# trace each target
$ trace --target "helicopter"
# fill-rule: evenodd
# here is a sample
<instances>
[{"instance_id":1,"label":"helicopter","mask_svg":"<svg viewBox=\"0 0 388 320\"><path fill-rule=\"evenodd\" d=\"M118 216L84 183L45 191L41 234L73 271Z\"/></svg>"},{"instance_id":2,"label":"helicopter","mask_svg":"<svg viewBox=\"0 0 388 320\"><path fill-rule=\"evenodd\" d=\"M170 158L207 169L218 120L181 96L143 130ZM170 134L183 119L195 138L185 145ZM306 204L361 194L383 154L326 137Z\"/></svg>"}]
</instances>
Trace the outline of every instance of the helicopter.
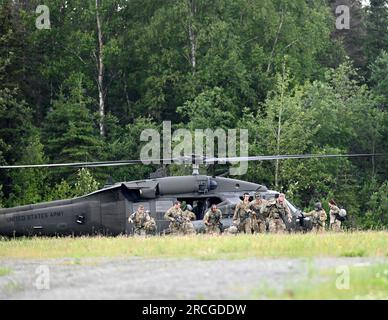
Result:
<instances>
[{"instance_id":1,"label":"helicopter","mask_svg":"<svg viewBox=\"0 0 388 320\"><path fill-rule=\"evenodd\" d=\"M222 223L225 229L232 225L232 218L236 204L240 202L244 193L249 193L251 201L256 193L260 193L263 199L272 199L280 193L269 189L265 185L219 176L211 176L199 174L199 163L208 163L244 161L265 161L272 160L372 156L372 154L344 154L340 155L307 154L299 155L256 156L225 158L210 158L191 156L180 159L168 159L180 163L191 163L193 168L192 175L164 177L125 182L119 182L86 195L70 199L53 201L10 208L0 209L0 235L11 237L23 236L96 235L133 235L133 226L127 219L141 204L156 221L157 233L161 235L168 233L169 221L164 219L165 212L172 207L175 201L183 201L191 206L196 217L193 224L197 233L204 232L205 227L202 221L206 211L215 203L222 212ZM0 169L9 169L47 167L96 167L129 165L142 162L139 160L85 162L58 164L22 165L12 166L0 166ZM302 212L288 200L285 200L293 216L292 222L286 224L288 230L307 231L311 229L311 223L307 217L303 218Z\"/></svg>"}]
</instances>

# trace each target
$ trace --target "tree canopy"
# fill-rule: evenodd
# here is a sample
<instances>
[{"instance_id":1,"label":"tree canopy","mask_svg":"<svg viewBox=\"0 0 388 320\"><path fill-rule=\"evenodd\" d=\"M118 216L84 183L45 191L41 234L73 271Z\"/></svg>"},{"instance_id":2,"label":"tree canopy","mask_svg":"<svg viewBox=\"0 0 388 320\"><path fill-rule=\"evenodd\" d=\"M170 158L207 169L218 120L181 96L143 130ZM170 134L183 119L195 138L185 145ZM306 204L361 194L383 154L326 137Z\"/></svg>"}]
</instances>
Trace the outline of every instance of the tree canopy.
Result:
<instances>
[{"instance_id":1,"label":"tree canopy","mask_svg":"<svg viewBox=\"0 0 388 320\"><path fill-rule=\"evenodd\" d=\"M338 1L334 0L234 0L172 0L166 1L144 0L56 0L44 1L2 0L0 6L0 164L36 164L51 162L138 159L144 142L139 141L143 129L161 130L163 120L171 121L173 128L198 129L249 129L249 155L303 154L308 153L387 153L388 57L388 6L386 0L371 0L368 6L357 0ZM314 202L335 198L346 207L353 219L348 223L361 228L387 225L386 191L387 187L387 157L293 160L250 163L247 174L238 178L259 183L284 191L291 200L303 209L311 208ZM84 170L64 169L0 170L0 206L13 206L81 195L103 186L107 179L121 181L147 178L158 166L134 166ZM350 29L336 30L337 8L341 3L350 7ZM37 5L48 6L50 25L48 29L37 27ZM184 169L171 166L171 174L183 173Z\"/></svg>"}]
</instances>

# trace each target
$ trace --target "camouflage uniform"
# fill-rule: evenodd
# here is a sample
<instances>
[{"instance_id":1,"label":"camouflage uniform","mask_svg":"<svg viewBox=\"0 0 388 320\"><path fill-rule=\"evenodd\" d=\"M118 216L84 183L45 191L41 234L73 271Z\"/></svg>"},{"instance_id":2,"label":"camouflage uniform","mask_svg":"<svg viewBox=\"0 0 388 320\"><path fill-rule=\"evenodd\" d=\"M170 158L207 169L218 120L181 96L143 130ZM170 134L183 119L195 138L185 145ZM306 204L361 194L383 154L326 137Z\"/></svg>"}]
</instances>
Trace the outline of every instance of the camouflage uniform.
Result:
<instances>
[{"instance_id":1,"label":"camouflage uniform","mask_svg":"<svg viewBox=\"0 0 388 320\"><path fill-rule=\"evenodd\" d=\"M340 209L336 206L332 206L330 209L330 226L331 230L337 232L341 231L341 221L337 219L336 215L338 215L340 211Z\"/></svg>"},{"instance_id":2,"label":"camouflage uniform","mask_svg":"<svg viewBox=\"0 0 388 320\"><path fill-rule=\"evenodd\" d=\"M227 235L236 235L238 232L238 228L235 226L233 225L225 229L223 233Z\"/></svg>"},{"instance_id":3,"label":"camouflage uniform","mask_svg":"<svg viewBox=\"0 0 388 320\"><path fill-rule=\"evenodd\" d=\"M267 202L266 200L262 199L255 199L250 203L250 207L254 214L252 214L251 220L252 228L255 234L256 233L265 233L266 231L266 220L264 215L262 212L262 208L266 206Z\"/></svg>"},{"instance_id":4,"label":"camouflage uniform","mask_svg":"<svg viewBox=\"0 0 388 320\"><path fill-rule=\"evenodd\" d=\"M288 207L285 203L282 204L276 200L272 200L267 203L265 207L262 208L262 214L266 213L268 217L269 225L269 233L284 233L286 230L286 226L283 220L287 218L289 221L292 218L291 213Z\"/></svg>"},{"instance_id":5,"label":"camouflage uniform","mask_svg":"<svg viewBox=\"0 0 388 320\"><path fill-rule=\"evenodd\" d=\"M182 215L184 219L184 224L183 222L182 229L184 234L195 234L196 232L193 224L191 221L196 219L196 214L188 210L186 210L182 212Z\"/></svg>"},{"instance_id":6,"label":"camouflage uniform","mask_svg":"<svg viewBox=\"0 0 388 320\"><path fill-rule=\"evenodd\" d=\"M220 224L219 224L222 217L222 212L218 208L214 213L210 208L205 214L203 221L206 227L206 233L209 234L219 234L221 233Z\"/></svg>"},{"instance_id":7,"label":"camouflage uniform","mask_svg":"<svg viewBox=\"0 0 388 320\"><path fill-rule=\"evenodd\" d=\"M320 209L322 210L313 210L307 213L304 213L305 216L309 216L312 217L313 232L314 231L318 233L319 232L320 233L325 231L325 222L327 219L327 215L324 209Z\"/></svg>"},{"instance_id":8,"label":"camouflage uniform","mask_svg":"<svg viewBox=\"0 0 388 320\"><path fill-rule=\"evenodd\" d=\"M155 221L154 218L150 217L150 220L145 223L144 227L146 231L146 235L155 235L157 230L157 226Z\"/></svg>"},{"instance_id":9,"label":"camouflage uniform","mask_svg":"<svg viewBox=\"0 0 388 320\"><path fill-rule=\"evenodd\" d=\"M133 213L132 213L128 220L133 222L134 226L134 235L142 235L149 234L149 232L156 231L156 225L154 219L150 217L149 212L147 211L137 211Z\"/></svg>"},{"instance_id":10,"label":"camouflage uniform","mask_svg":"<svg viewBox=\"0 0 388 320\"><path fill-rule=\"evenodd\" d=\"M167 211L164 216L165 219L170 221L169 227L171 234L178 234L183 233L183 225L184 221L183 214L182 210L179 208L178 209L173 206L168 210Z\"/></svg>"},{"instance_id":11,"label":"camouflage uniform","mask_svg":"<svg viewBox=\"0 0 388 320\"><path fill-rule=\"evenodd\" d=\"M233 220L238 226L239 231L242 232L250 234L252 233L252 229L251 220L252 211L250 208L250 202L245 202L241 201L240 203L236 205L235 211L233 216Z\"/></svg>"}]
</instances>

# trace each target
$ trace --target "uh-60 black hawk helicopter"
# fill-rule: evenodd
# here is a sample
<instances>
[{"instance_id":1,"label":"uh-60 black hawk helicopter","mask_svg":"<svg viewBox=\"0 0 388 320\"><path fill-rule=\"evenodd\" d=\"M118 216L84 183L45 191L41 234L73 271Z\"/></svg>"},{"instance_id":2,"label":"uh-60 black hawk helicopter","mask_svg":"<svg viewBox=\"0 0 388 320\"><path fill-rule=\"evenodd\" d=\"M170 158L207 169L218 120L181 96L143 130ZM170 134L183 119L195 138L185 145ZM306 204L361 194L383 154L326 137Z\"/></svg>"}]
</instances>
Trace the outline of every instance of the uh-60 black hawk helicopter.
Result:
<instances>
[{"instance_id":1,"label":"uh-60 black hawk helicopter","mask_svg":"<svg viewBox=\"0 0 388 320\"><path fill-rule=\"evenodd\" d=\"M370 154L316 155L301 155L257 156L227 158L183 157L179 159L169 159L176 163L191 163L194 170L192 176L174 176L118 183L77 198L20 206L12 208L0 209L0 235L6 236L59 235L91 235L100 234L109 235L132 234L133 225L128 221L128 216L136 210L142 204L156 221L158 233L163 235L168 229L169 222L164 219L164 214L173 204L177 200L184 201L192 206L197 219L193 223L197 232L201 232L205 229L202 220L205 213L214 203L223 212L222 223L224 228L229 227L232 223L233 210L242 197L243 193L249 193L252 198L256 192L260 193L264 199L274 198L279 192L268 189L263 185L225 177L201 175L198 170L200 163L206 164L219 162L254 161L340 157L374 156ZM142 163L140 159L119 161L87 162L60 164L0 166L0 169L9 169L47 167L91 167L118 166ZM290 224L286 222L288 229L307 230L312 227L307 218L302 220L303 214L287 199L287 203L293 215L293 220Z\"/></svg>"}]
</instances>

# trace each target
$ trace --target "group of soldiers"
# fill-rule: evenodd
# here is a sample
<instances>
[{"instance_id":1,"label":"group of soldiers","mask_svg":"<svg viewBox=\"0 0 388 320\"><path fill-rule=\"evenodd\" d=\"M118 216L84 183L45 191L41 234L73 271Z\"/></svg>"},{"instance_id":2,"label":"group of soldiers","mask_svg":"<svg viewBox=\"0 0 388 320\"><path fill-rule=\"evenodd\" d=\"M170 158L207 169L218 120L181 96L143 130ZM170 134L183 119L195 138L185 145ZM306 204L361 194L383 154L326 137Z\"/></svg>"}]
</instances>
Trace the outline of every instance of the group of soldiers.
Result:
<instances>
[{"instance_id":1,"label":"group of soldiers","mask_svg":"<svg viewBox=\"0 0 388 320\"><path fill-rule=\"evenodd\" d=\"M286 202L284 193L277 194L274 199L268 200L263 199L261 193L257 192L253 201L250 201L250 197L249 193L244 193L243 197L243 201L236 205L233 217L233 224L224 230L222 223L222 211L218 209L216 204L212 204L204 216L203 220L206 234L222 234L220 233L232 234L243 233L250 234L267 233L285 233L287 230L286 221L291 224L292 220L292 215ZM169 233L176 235L191 235L196 233L194 226L192 222L196 217L190 204L185 203L182 205L180 201L175 201L173 206L165 212L164 218L169 221ZM154 219L150 215L149 211L145 211L144 206L140 205L137 211L132 214L128 219L134 226L134 235L149 235L156 234L156 224ZM310 217L312 223L313 231L320 233L324 232L326 223L328 217L320 202L314 205L314 210L303 214L303 217ZM340 231L341 227L340 210L334 200L329 201L330 213L330 229L334 231Z\"/></svg>"}]
</instances>

